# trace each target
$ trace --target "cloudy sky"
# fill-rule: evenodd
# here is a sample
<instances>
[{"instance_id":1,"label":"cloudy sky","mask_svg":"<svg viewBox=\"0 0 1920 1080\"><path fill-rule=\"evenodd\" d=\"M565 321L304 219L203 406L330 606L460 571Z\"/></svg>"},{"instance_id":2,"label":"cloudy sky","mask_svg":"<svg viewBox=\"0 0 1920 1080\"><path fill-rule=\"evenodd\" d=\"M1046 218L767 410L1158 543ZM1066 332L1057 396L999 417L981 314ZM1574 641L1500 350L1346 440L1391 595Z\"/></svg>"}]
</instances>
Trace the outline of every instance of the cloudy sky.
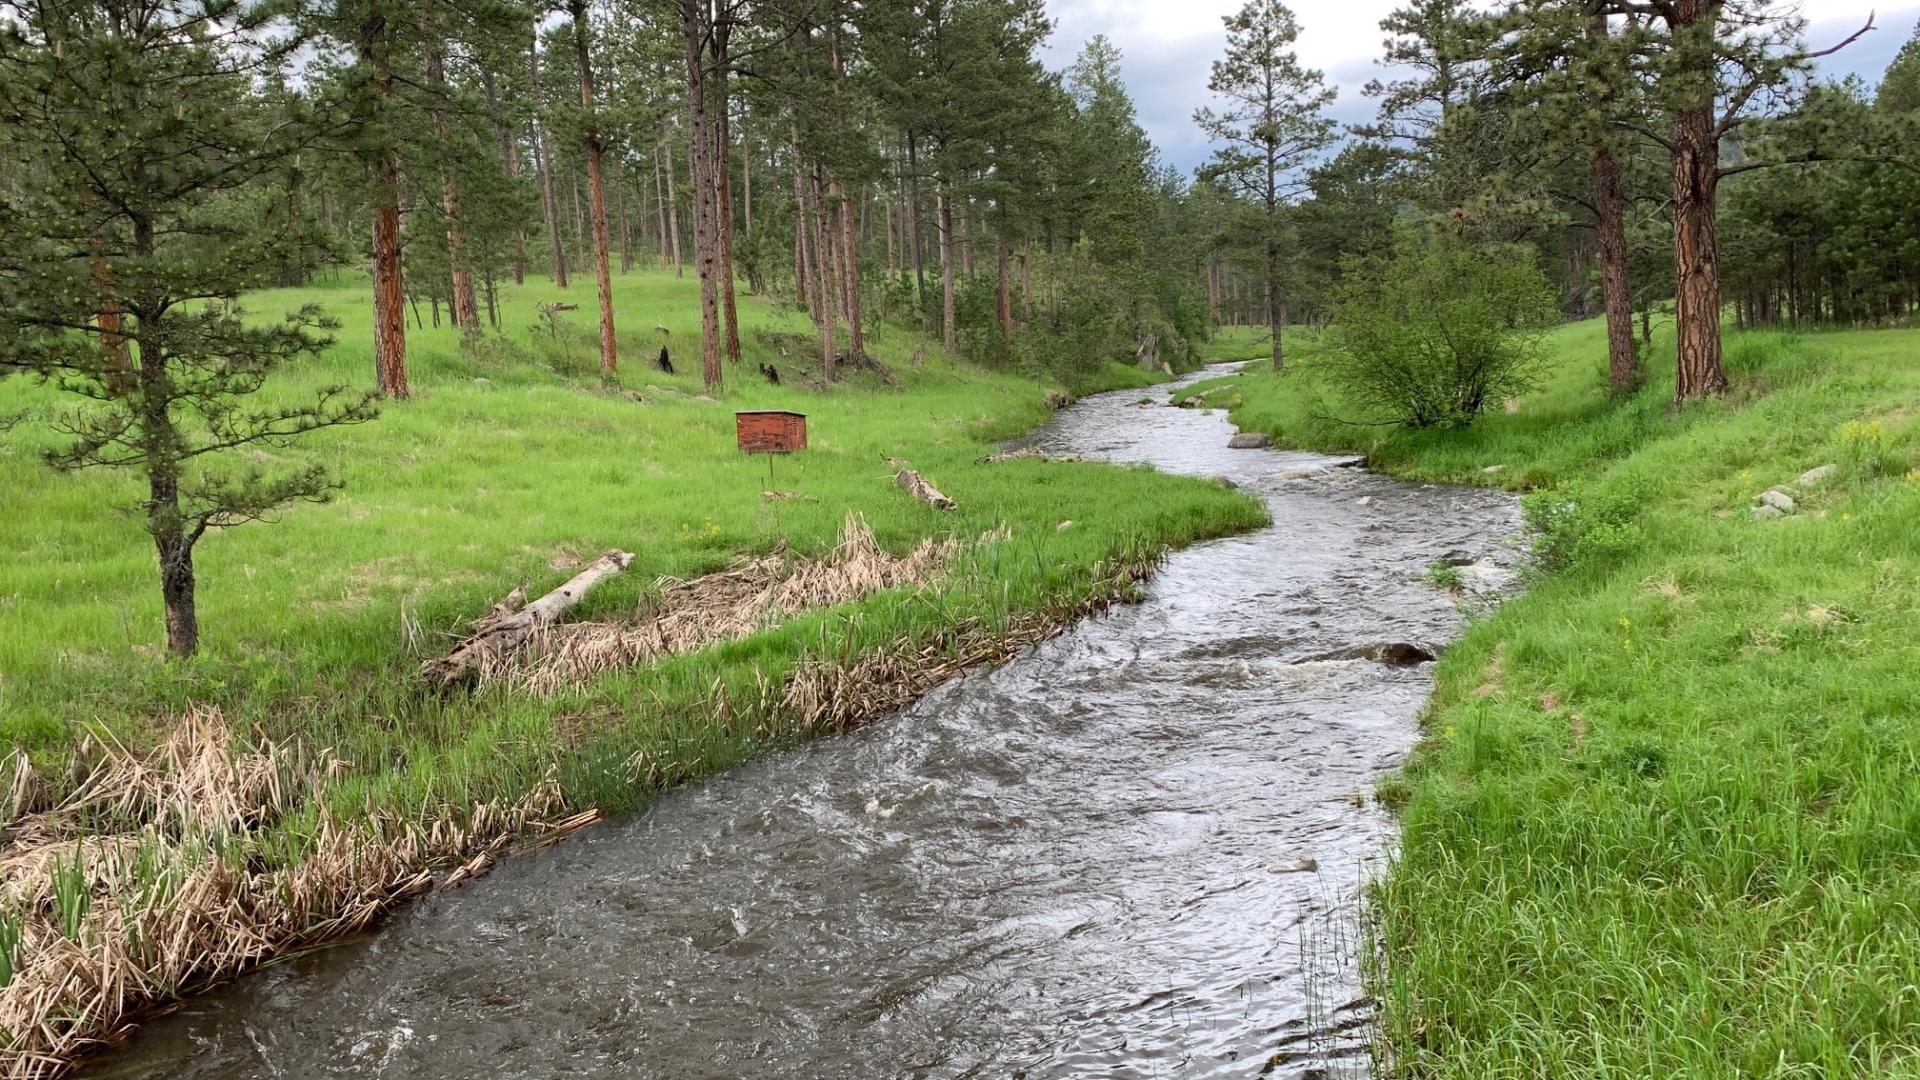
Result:
<instances>
[{"instance_id":1,"label":"cloudy sky","mask_svg":"<svg viewBox=\"0 0 1920 1080\"><path fill-rule=\"evenodd\" d=\"M1245 0L1048 0L1048 10L1057 23L1048 58L1052 68L1064 68L1088 38L1103 32L1122 49L1124 73L1145 128L1168 162L1187 172L1206 158L1208 150L1191 122L1192 111L1207 103L1206 83L1210 63L1225 49L1221 17L1238 8ZM1378 24L1402 0L1292 0L1302 30L1298 48L1304 62L1321 69L1339 92L1334 115L1348 123L1371 118L1373 102L1360 94L1363 85L1382 73L1375 61L1384 40ZM1920 19L1920 9L1909 0L1881 0L1875 31L1826 62L1822 74L1836 76L1857 72L1874 81ZM1818 0L1805 6L1810 15L1809 41L1818 47L1837 41L1860 26L1875 0Z\"/></svg>"}]
</instances>

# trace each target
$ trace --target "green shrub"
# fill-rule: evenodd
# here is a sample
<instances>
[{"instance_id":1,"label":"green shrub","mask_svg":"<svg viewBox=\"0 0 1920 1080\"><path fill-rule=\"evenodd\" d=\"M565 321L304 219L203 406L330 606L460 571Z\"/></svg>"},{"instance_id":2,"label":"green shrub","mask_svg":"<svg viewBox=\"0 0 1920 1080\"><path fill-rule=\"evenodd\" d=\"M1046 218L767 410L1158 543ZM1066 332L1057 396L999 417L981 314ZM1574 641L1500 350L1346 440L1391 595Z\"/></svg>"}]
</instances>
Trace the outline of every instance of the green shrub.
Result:
<instances>
[{"instance_id":1,"label":"green shrub","mask_svg":"<svg viewBox=\"0 0 1920 1080\"><path fill-rule=\"evenodd\" d=\"M1408 231L1401 233L1391 256L1351 261L1336 306L1337 335L1323 371L1343 402L1364 414L1347 418L1362 423L1416 427L1468 426L1487 408L1533 388L1541 354L1540 340L1555 318L1554 290L1537 268L1531 251L1518 246L1478 249L1449 230Z\"/></svg>"},{"instance_id":2,"label":"green shrub","mask_svg":"<svg viewBox=\"0 0 1920 1080\"><path fill-rule=\"evenodd\" d=\"M1535 535L1534 552L1539 570L1550 571L1589 559L1601 559L1624 554L1644 544L1647 535L1637 516L1643 500L1640 492L1588 485L1582 488L1541 491L1527 496L1521 501L1526 522Z\"/></svg>"}]
</instances>

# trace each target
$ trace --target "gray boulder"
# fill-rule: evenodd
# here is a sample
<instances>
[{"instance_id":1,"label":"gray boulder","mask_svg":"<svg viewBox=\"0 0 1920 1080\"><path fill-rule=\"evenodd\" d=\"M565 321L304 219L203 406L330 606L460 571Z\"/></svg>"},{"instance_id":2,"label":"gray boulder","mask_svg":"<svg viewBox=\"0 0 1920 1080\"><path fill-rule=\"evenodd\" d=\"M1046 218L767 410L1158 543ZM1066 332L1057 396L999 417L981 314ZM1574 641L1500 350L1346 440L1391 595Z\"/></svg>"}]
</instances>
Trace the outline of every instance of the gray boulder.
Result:
<instances>
[{"instance_id":1,"label":"gray boulder","mask_svg":"<svg viewBox=\"0 0 1920 1080\"><path fill-rule=\"evenodd\" d=\"M1770 489L1761 494L1758 498L1761 504L1775 509L1784 514L1789 514L1794 512L1796 508L1795 500L1785 493L1777 489Z\"/></svg>"},{"instance_id":2,"label":"gray boulder","mask_svg":"<svg viewBox=\"0 0 1920 1080\"><path fill-rule=\"evenodd\" d=\"M1799 486L1804 487L1816 486L1829 480L1837 471L1837 466L1829 463L1808 470L1800 475L1797 482Z\"/></svg>"},{"instance_id":3,"label":"gray boulder","mask_svg":"<svg viewBox=\"0 0 1920 1080\"><path fill-rule=\"evenodd\" d=\"M1271 437L1263 432L1241 432L1233 436L1230 440L1228 446L1234 449L1245 449L1266 448L1271 446Z\"/></svg>"}]
</instances>

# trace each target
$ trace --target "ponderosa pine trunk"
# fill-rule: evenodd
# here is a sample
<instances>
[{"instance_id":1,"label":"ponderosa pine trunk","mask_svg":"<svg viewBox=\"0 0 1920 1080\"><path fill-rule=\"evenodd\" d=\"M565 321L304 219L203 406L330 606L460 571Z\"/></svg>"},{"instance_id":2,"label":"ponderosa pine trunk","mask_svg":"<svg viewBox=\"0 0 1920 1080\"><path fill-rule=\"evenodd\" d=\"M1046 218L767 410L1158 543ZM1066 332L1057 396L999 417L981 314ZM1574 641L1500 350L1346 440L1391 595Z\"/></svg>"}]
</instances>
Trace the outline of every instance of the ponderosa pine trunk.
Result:
<instances>
[{"instance_id":1,"label":"ponderosa pine trunk","mask_svg":"<svg viewBox=\"0 0 1920 1080\"><path fill-rule=\"evenodd\" d=\"M812 217L799 159L797 129L794 133L793 195L794 205L796 291L808 310L809 318L817 325L820 320L819 295L813 249L809 237Z\"/></svg>"},{"instance_id":2,"label":"ponderosa pine trunk","mask_svg":"<svg viewBox=\"0 0 1920 1080\"><path fill-rule=\"evenodd\" d=\"M1008 253L1004 238L996 235L996 268L997 278L996 315L1004 343L1010 344L1013 336L1013 323Z\"/></svg>"},{"instance_id":3,"label":"ponderosa pine trunk","mask_svg":"<svg viewBox=\"0 0 1920 1080\"><path fill-rule=\"evenodd\" d=\"M916 283L916 309L924 323L927 293L927 287L921 240L918 228L918 218L921 201L917 160L917 141L914 133L908 132L906 141L908 161L908 190L909 204L906 211L907 240L914 266Z\"/></svg>"},{"instance_id":4,"label":"ponderosa pine trunk","mask_svg":"<svg viewBox=\"0 0 1920 1080\"><path fill-rule=\"evenodd\" d=\"M108 389L116 395L126 395L131 391L135 375L128 343L123 333L125 321L117 295L112 265L104 253L106 241L104 233L96 232L90 238L90 274L99 306L95 321L100 331L100 345L103 356L103 379ZM92 200L83 195L83 204L91 206Z\"/></svg>"},{"instance_id":5,"label":"ponderosa pine trunk","mask_svg":"<svg viewBox=\"0 0 1920 1080\"><path fill-rule=\"evenodd\" d=\"M581 194L580 176L578 170L570 170L569 181L573 243L573 254L579 256L581 268L592 264L591 244L589 239Z\"/></svg>"},{"instance_id":6,"label":"ponderosa pine trunk","mask_svg":"<svg viewBox=\"0 0 1920 1080\"><path fill-rule=\"evenodd\" d=\"M377 148L372 166L374 199L371 246L375 334L376 383L380 393L392 398L407 398L409 393L405 338L404 290L400 228L400 170L395 149L389 144ZM391 44L384 20L372 15L363 27L362 51L373 67L372 89L382 108L391 108L394 82L390 52Z\"/></svg>"},{"instance_id":7,"label":"ponderosa pine trunk","mask_svg":"<svg viewBox=\"0 0 1920 1080\"><path fill-rule=\"evenodd\" d=\"M193 563L193 543L187 534L179 507L177 480L150 474L150 498L148 506L148 528L154 539L161 582L163 617L169 651L178 658L191 657L197 651L198 637L195 569Z\"/></svg>"},{"instance_id":8,"label":"ponderosa pine trunk","mask_svg":"<svg viewBox=\"0 0 1920 1080\"><path fill-rule=\"evenodd\" d=\"M1285 319L1284 302L1280 285L1280 248L1277 240L1268 239L1266 251L1266 314L1271 336L1271 361L1273 370L1279 371L1284 369L1284 356L1282 338Z\"/></svg>"},{"instance_id":9,"label":"ponderosa pine trunk","mask_svg":"<svg viewBox=\"0 0 1920 1080\"><path fill-rule=\"evenodd\" d=\"M843 306L848 325L848 360L857 364L864 358L864 331L861 314L858 248L851 201L846 190L836 181L831 188L836 201L839 236L839 260ZM840 28L836 20L829 36L830 61L836 82L846 78L844 60L840 50Z\"/></svg>"},{"instance_id":10,"label":"ponderosa pine trunk","mask_svg":"<svg viewBox=\"0 0 1920 1080\"><path fill-rule=\"evenodd\" d=\"M1021 319L1023 323L1031 321L1033 309L1032 243L1029 239L1022 243L1020 262L1021 290L1022 295L1021 306Z\"/></svg>"},{"instance_id":11,"label":"ponderosa pine trunk","mask_svg":"<svg viewBox=\"0 0 1920 1080\"><path fill-rule=\"evenodd\" d=\"M420 19L420 32L430 44L426 52L425 63L428 86L436 95L431 113L436 145L440 156L442 207L445 220L447 255L450 274L450 313L463 338L471 340L480 336L481 330L475 286L465 258L466 238L463 223L463 209L453 152L451 126L444 103L447 90L443 39L438 36L430 19L424 13Z\"/></svg>"},{"instance_id":12,"label":"ponderosa pine trunk","mask_svg":"<svg viewBox=\"0 0 1920 1080\"><path fill-rule=\"evenodd\" d=\"M523 173L520 157L514 146L512 132L504 120L504 114L498 98L496 79L491 69L485 65L480 65L480 75L489 110L495 119L495 132L501 155L504 172L514 187ZM516 285L523 285L526 271L526 241L524 224L516 217L513 232L513 256L512 271ZM493 320L497 326L496 315Z\"/></svg>"},{"instance_id":13,"label":"ponderosa pine trunk","mask_svg":"<svg viewBox=\"0 0 1920 1080\"><path fill-rule=\"evenodd\" d=\"M571 0L569 10L572 17L580 81L580 98L583 112L588 119L584 139L600 318L601 365L603 373L611 375L617 370L617 349L612 298L608 230L603 187L603 149L593 117L595 98L585 0Z\"/></svg>"},{"instance_id":14,"label":"ponderosa pine trunk","mask_svg":"<svg viewBox=\"0 0 1920 1080\"><path fill-rule=\"evenodd\" d=\"M625 176L623 168L616 180L616 219L618 223L620 271L623 275L632 269L631 234L627 205L627 186L625 182Z\"/></svg>"},{"instance_id":15,"label":"ponderosa pine trunk","mask_svg":"<svg viewBox=\"0 0 1920 1080\"><path fill-rule=\"evenodd\" d=\"M1592 153L1595 193L1596 235L1602 266L1602 288L1607 333L1610 383L1616 390L1627 391L1637 385L1640 379L1633 337L1631 299L1627 269L1627 251L1625 233L1625 200L1620 164L1610 149L1601 146Z\"/></svg>"},{"instance_id":16,"label":"ponderosa pine trunk","mask_svg":"<svg viewBox=\"0 0 1920 1080\"><path fill-rule=\"evenodd\" d=\"M657 234L659 260L664 268L671 258L668 222L668 200L666 192L664 173L659 157L654 158L654 173L656 196Z\"/></svg>"},{"instance_id":17,"label":"ponderosa pine trunk","mask_svg":"<svg viewBox=\"0 0 1920 1080\"><path fill-rule=\"evenodd\" d=\"M707 30L701 0L682 0L681 11L687 81L686 107L689 121L689 164L694 218L696 271L699 283L702 320L701 354L703 379L709 392L718 392L722 377L719 354L720 322L718 291L718 241L716 187L712 182L710 158L712 135L708 127L704 45Z\"/></svg>"},{"instance_id":18,"label":"ponderosa pine trunk","mask_svg":"<svg viewBox=\"0 0 1920 1080\"><path fill-rule=\"evenodd\" d=\"M733 252L734 238L730 156L731 138L728 89L730 60L729 47L731 21L716 28L713 36L714 65L709 77L714 81L715 115L711 171L715 183L716 237L718 248L718 270L721 288L721 312L727 359L734 363L742 362L743 352L739 333Z\"/></svg>"},{"instance_id":19,"label":"ponderosa pine trunk","mask_svg":"<svg viewBox=\"0 0 1920 1080\"><path fill-rule=\"evenodd\" d=\"M948 351L957 351L956 300L955 293L952 208L950 193L943 178L940 189L936 195L942 284L942 340Z\"/></svg>"},{"instance_id":20,"label":"ponderosa pine trunk","mask_svg":"<svg viewBox=\"0 0 1920 1080\"><path fill-rule=\"evenodd\" d=\"M811 237L815 259L814 276L819 285L822 339L822 362L824 378L830 382L837 378L837 350L835 340L835 325L841 305L839 294L840 283L830 236L824 186L821 181L819 164L814 164L808 185L812 211Z\"/></svg>"},{"instance_id":21,"label":"ponderosa pine trunk","mask_svg":"<svg viewBox=\"0 0 1920 1080\"><path fill-rule=\"evenodd\" d=\"M1676 331L1678 340L1675 397L1682 402L1723 393L1729 386L1722 362L1720 332L1721 292L1718 269L1716 203L1719 172L1719 149L1712 103L1679 111L1675 118L1672 139L1672 186L1674 229Z\"/></svg>"},{"instance_id":22,"label":"ponderosa pine trunk","mask_svg":"<svg viewBox=\"0 0 1920 1080\"><path fill-rule=\"evenodd\" d=\"M960 266L969 279L975 274L974 253L968 210L970 199L963 197L951 209L955 222L955 232L954 241L958 246ZM951 194L948 201L952 202Z\"/></svg>"},{"instance_id":23,"label":"ponderosa pine trunk","mask_svg":"<svg viewBox=\"0 0 1920 1080\"><path fill-rule=\"evenodd\" d=\"M677 208L677 198L675 168L669 140L663 139L662 145L664 157L668 221L671 241L671 255L676 277L684 278L684 266Z\"/></svg>"},{"instance_id":24,"label":"ponderosa pine trunk","mask_svg":"<svg viewBox=\"0 0 1920 1080\"><path fill-rule=\"evenodd\" d=\"M181 461L175 454L182 441L173 421L174 383L163 346L162 312L133 305L136 341L148 342L139 349L137 406L145 436L145 467L148 481L147 528L154 540L161 583L164 622L169 650L175 657L188 658L197 651L198 631L193 548L205 524L191 525L181 510L179 492ZM134 221L133 251L144 260L153 260L156 249L154 228L145 220Z\"/></svg>"},{"instance_id":25,"label":"ponderosa pine trunk","mask_svg":"<svg viewBox=\"0 0 1920 1080\"><path fill-rule=\"evenodd\" d=\"M864 356L864 334L861 319L858 254L851 204L844 190L835 185L838 198L840 239L839 250L843 281L842 293L848 326L849 359L857 364Z\"/></svg>"},{"instance_id":26,"label":"ponderosa pine trunk","mask_svg":"<svg viewBox=\"0 0 1920 1080\"><path fill-rule=\"evenodd\" d=\"M551 273L556 287L568 288L568 269L564 244L560 230L559 210L554 184L552 155L545 126L540 123L537 107L541 97L538 27L536 22L531 57L531 96L536 105L536 111L533 119L534 145L542 197L542 208L551 249Z\"/></svg>"},{"instance_id":27,"label":"ponderosa pine trunk","mask_svg":"<svg viewBox=\"0 0 1920 1080\"><path fill-rule=\"evenodd\" d=\"M897 255L895 209L890 193L883 196L883 209L885 221L885 267L890 282L897 279L899 269Z\"/></svg>"}]
</instances>

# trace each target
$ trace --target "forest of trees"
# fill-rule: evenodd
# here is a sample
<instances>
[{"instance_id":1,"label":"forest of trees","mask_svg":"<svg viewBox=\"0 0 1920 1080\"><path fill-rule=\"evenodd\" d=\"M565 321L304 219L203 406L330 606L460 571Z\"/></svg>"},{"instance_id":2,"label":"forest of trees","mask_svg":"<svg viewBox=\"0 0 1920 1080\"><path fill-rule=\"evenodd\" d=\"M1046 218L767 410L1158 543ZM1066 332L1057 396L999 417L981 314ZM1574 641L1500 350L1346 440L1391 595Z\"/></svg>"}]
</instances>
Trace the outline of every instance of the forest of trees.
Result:
<instances>
[{"instance_id":1,"label":"forest of trees","mask_svg":"<svg viewBox=\"0 0 1920 1080\"><path fill-rule=\"evenodd\" d=\"M1370 85L1377 119L1346 132L1326 116L1334 92L1294 54L1301 27L1279 0L1255 0L1231 17L1197 122L1218 150L1191 178L1163 164L1137 120L1114 45L1096 36L1063 73L1039 60L1051 26L1039 0L414 0L4 0L0 14L0 371L43 376L91 403L68 420L54 465L140 468L150 493L140 507L159 550L174 651L192 652L192 545L207 529L255 519L286 500L323 497L331 481L312 469L276 477L202 467L224 452L373 417L378 400L408 397L407 329L447 319L475 341L503 327L499 285L538 274L595 297L601 370L654 360L621 354L610 277L639 265L697 278L702 318L700 369L710 393L744 372L737 297L763 293L812 317L823 379L866 361L865 338L883 319L915 324L967 358L1064 380L1114 359L1151 367L1184 360L1220 325L1268 325L1274 366L1284 363L1284 326L1333 318L1358 266L1404 264L1404 233L1447 231L1446 258L1533 259L1569 316L1605 315L1612 383L1625 391L1644 381L1655 325L1674 325L1677 399L1723 392L1721 322L1904 321L1920 303L1919 51L1909 45L1881 84L1814 85L1812 63L1853 40L1806 44L1801 21L1755 0L1416 0L1384 21L1389 80ZM231 306L245 290L362 268L372 283L375 360L365 386L333 388L309 404L245 406L275 366L325 346L327 327L311 312L270 327L243 323Z\"/></svg>"},{"instance_id":2,"label":"forest of trees","mask_svg":"<svg viewBox=\"0 0 1920 1080\"><path fill-rule=\"evenodd\" d=\"M1331 318L1350 268L1393 251L1398 230L1446 228L1495 257L1517 243L1533 251L1570 317L1606 316L1611 383L1624 392L1644 382L1655 326L1674 328L1674 396L1681 401L1722 393L1729 386L1719 343L1723 320L1752 324L1818 321L1883 324L1910 319L1916 307L1912 259L1917 116L1920 49L1910 42L1874 92L1859 80L1821 84L1814 66L1876 29L1870 20L1837 41L1808 43L1797 11L1752 0L1522 0L1486 5L1457 0L1416 0L1382 22L1393 79L1368 85L1378 112L1331 156L1293 174L1303 194L1284 213L1285 251L1268 295L1284 295L1294 322ZM1254 3L1247 12L1265 9L1273 40L1292 35L1291 19L1279 5ZM1318 92L1316 75L1289 103L1309 104ZM1293 119L1268 113L1278 143ZM1243 269L1258 256L1236 245Z\"/></svg>"}]
</instances>

